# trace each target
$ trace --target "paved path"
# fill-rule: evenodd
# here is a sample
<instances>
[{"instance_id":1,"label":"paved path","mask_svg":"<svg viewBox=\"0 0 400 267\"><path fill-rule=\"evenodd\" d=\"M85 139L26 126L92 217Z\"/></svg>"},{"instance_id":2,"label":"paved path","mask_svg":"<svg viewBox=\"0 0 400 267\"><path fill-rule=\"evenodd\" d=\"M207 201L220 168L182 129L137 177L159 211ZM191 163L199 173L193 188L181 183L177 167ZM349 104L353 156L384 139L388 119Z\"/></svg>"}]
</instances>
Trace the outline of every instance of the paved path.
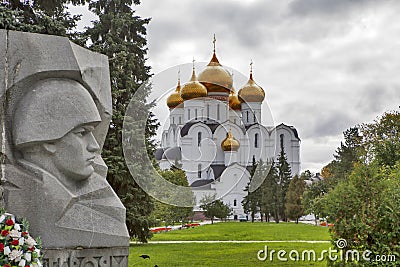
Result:
<instances>
[{"instance_id":1,"label":"paved path","mask_svg":"<svg viewBox=\"0 0 400 267\"><path fill-rule=\"evenodd\" d=\"M330 241L310 240L221 240L217 240L213 241L209 240L210 241L150 241L147 243L154 244L174 244L195 243L311 243L309 244L318 243L330 243ZM131 244L136 244L136 242L131 242Z\"/></svg>"}]
</instances>

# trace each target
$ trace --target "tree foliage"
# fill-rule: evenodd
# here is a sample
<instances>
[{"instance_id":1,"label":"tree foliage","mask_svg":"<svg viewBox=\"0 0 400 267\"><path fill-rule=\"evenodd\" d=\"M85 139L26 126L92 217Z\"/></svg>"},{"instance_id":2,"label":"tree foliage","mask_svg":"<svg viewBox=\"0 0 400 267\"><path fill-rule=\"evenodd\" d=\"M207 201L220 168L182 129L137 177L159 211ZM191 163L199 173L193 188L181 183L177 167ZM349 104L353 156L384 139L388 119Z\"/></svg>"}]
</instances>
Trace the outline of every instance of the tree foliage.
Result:
<instances>
[{"instance_id":1,"label":"tree foliage","mask_svg":"<svg viewBox=\"0 0 400 267\"><path fill-rule=\"evenodd\" d=\"M85 0L56 0L54 1L44 0L26 1L16 0L12 0L8 1L4 1L0 3L0 28L2 29L22 31L30 32L63 36L67 36L75 40L79 35L72 31L75 27L81 16L77 15L72 16L67 9L67 4L71 3L76 5L85 3Z\"/></svg>"},{"instance_id":2,"label":"tree foliage","mask_svg":"<svg viewBox=\"0 0 400 267\"><path fill-rule=\"evenodd\" d=\"M170 205L156 201L155 205L155 209L152 214L155 220L160 221L164 221L166 225L172 225L176 222L180 221L183 223L189 221L193 215L193 207L181 207ZM185 172L175 167L170 170L160 171L161 176L166 180L177 185L185 186L189 186ZM192 196L194 201L194 196Z\"/></svg>"},{"instance_id":3,"label":"tree foliage","mask_svg":"<svg viewBox=\"0 0 400 267\"><path fill-rule=\"evenodd\" d=\"M250 173L251 175L249 183L246 185L245 192L247 192L247 195L243 198L242 203L243 208L245 213L250 213L251 215L251 221L254 222L255 215L259 212L260 212L262 193L261 191L261 187L257 188L255 191L251 192L249 190L250 185L255 173L258 165L253 158L252 169ZM263 165L262 161L260 161L260 165ZM258 175L260 174L255 174Z\"/></svg>"},{"instance_id":4,"label":"tree foliage","mask_svg":"<svg viewBox=\"0 0 400 267\"><path fill-rule=\"evenodd\" d=\"M203 211L204 215L211 220L212 224L214 221L214 217L218 218L222 220L229 216L230 215L232 210L229 206L230 205L225 204L219 199L215 200L215 194L214 196L210 196L206 195L200 201L201 204L200 207Z\"/></svg>"},{"instance_id":5,"label":"tree foliage","mask_svg":"<svg viewBox=\"0 0 400 267\"><path fill-rule=\"evenodd\" d=\"M304 215L304 210L302 202L303 194L304 193L306 184L303 178L296 175L297 176L294 176L289 185L289 187L286 196L286 201L285 205L286 213L289 219L295 220L297 224L298 223L298 219L302 216Z\"/></svg>"},{"instance_id":6,"label":"tree foliage","mask_svg":"<svg viewBox=\"0 0 400 267\"><path fill-rule=\"evenodd\" d=\"M371 259L378 255L396 255L397 262L385 262L385 266L400 266L400 249L399 245L400 227L400 212L398 208L400 194L400 114L396 111L385 113L372 123L364 124L348 130L345 135L346 142L338 150L335 160L328 165L329 175L324 180L324 194L316 197L318 205L334 224L331 232L333 241L343 238L347 240L348 245L346 249L368 250L372 251ZM377 262L365 262L361 261L350 263L354 265L371 266L377 265ZM342 263L332 262L331 265L341 265ZM310 188L304 196L311 194Z\"/></svg>"},{"instance_id":7,"label":"tree foliage","mask_svg":"<svg viewBox=\"0 0 400 267\"><path fill-rule=\"evenodd\" d=\"M287 159L283 144L281 144L281 148L280 152L276 166L277 170L278 180L276 181L277 189L277 201L276 203L280 218L287 222L287 215L285 211L286 197L287 192L289 187L290 181L292 177L291 172L291 168L287 160ZM279 217L275 217L275 221L279 223Z\"/></svg>"}]
</instances>

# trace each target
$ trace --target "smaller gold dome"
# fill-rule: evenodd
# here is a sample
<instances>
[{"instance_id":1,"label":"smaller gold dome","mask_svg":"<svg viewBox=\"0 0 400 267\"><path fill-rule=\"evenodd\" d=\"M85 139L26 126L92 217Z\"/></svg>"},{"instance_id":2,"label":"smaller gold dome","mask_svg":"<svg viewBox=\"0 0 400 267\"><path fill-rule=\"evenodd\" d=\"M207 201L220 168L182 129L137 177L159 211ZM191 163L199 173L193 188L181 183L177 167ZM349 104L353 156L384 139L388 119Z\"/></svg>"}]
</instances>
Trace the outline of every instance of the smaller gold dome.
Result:
<instances>
[{"instance_id":1,"label":"smaller gold dome","mask_svg":"<svg viewBox=\"0 0 400 267\"><path fill-rule=\"evenodd\" d=\"M194 66L193 69L191 80L187 83L185 84L181 90L181 96L184 100L188 100L201 97L206 97L207 95L207 88L197 80L195 73Z\"/></svg>"},{"instance_id":2,"label":"smaller gold dome","mask_svg":"<svg viewBox=\"0 0 400 267\"><path fill-rule=\"evenodd\" d=\"M254 80L253 79L252 73L251 71L250 76L250 77L247 83L239 90L238 95L239 98L242 103L245 102L262 102L265 98L265 93L263 89L263 88L256 84Z\"/></svg>"},{"instance_id":3,"label":"smaller gold dome","mask_svg":"<svg viewBox=\"0 0 400 267\"><path fill-rule=\"evenodd\" d=\"M167 99L167 105L170 109L177 108L183 108L183 107L182 103L184 102L183 98L181 96L180 92L181 90L180 79L178 79L178 83L176 89Z\"/></svg>"},{"instance_id":4,"label":"smaller gold dome","mask_svg":"<svg viewBox=\"0 0 400 267\"><path fill-rule=\"evenodd\" d=\"M239 142L233 137L231 130L228 133L227 137L225 138L221 144L221 147L223 151L238 151L238 150L240 146Z\"/></svg>"},{"instance_id":5,"label":"smaller gold dome","mask_svg":"<svg viewBox=\"0 0 400 267\"><path fill-rule=\"evenodd\" d=\"M229 107L233 110L241 110L241 103L239 99L237 94L235 93L233 87L229 96Z\"/></svg>"}]
</instances>

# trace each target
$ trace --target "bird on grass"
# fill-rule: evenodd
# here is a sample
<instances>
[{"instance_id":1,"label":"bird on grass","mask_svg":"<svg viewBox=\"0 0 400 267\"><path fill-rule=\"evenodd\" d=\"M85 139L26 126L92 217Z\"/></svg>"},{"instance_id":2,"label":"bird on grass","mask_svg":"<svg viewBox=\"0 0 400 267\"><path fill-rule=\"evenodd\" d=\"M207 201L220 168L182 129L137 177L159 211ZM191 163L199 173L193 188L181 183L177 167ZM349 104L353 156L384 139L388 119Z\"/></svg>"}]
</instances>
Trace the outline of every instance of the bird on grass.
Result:
<instances>
[{"instance_id":1,"label":"bird on grass","mask_svg":"<svg viewBox=\"0 0 400 267\"><path fill-rule=\"evenodd\" d=\"M144 259L150 259L150 256L145 254L142 255L138 257L140 257Z\"/></svg>"}]
</instances>

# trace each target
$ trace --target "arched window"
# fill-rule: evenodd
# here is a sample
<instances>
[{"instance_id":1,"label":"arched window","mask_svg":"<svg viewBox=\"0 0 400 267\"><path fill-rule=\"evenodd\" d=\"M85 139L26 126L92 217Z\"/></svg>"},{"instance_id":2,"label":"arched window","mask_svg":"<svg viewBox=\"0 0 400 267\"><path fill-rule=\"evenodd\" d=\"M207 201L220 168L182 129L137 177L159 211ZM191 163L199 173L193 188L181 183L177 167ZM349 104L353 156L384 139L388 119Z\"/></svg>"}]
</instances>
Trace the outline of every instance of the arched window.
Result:
<instances>
[{"instance_id":1,"label":"arched window","mask_svg":"<svg viewBox=\"0 0 400 267\"><path fill-rule=\"evenodd\" d=\"M254 143L254 147L257 148L258 148L258 133L256 133L255 136Z\"/></svg>"},{"instance_id":2,"label":"arched window","mask_svg":"<svg viewBox=\"0 0 400 267\"><path fill-rule=\"evenodd\" d=\"M257 121L255 112L254 111L253 116L254 123L258 122Z\"/></svg>"},{"instance_id":3,"label":"arched window","mask_svg":"<svg viewBox=\"0 0 400 267\"><path fill-rule=\"evenodd\" d=\"M233 204L235 208L237 205L237 201L238 200L234 199L234 203Z\"/></svg>"},{"instance_id":4,"label":"arched window","mask_svg":"<svg viewBox=\"0 0 400 267\"><path fill-rule=\"evenodd\" d=\"M173 117L172 120L172 124L175 124L175 117Z\"/></svg>"},{"instance_id":5,"label":"arched window","mask_svg":"<svg viewBox=\"0 0 400 267\"><path fill-rule=\"evenodd\" d=\"M281 149L284 149L284 134L280 134L280 145Z\"/></svg>"},{"instance_id":6,"label":"arched window","mask_svg":"<svg viewBox=\"0 0 400 267\"><path fill-rule=\"evenodd\" d=\"M199 132L198 133L197 139L199 140L197 140L198 146L199 147L200 147L202 138L202 134L203 133Z\"/></svg>"},{"instance_id":7,"label":"arched window","mask_svg":"<svg viewBox=\"0 0 400 267\"><path fill-rule=\"evenodd\" d=\"M249 111L246 111L247 122L249 122Z\"/></svg>"},{"instance_id":8,"label":"arched window","mask_svg":"<svg viewBox=\"0 0 400 267\"><path fill-rule=\"evenodd\" d=\"M190 109L188 109L188 120L190 120Z\"/></svg>"},{"instance_id":9,"label":"arched window","mask_svg":"<svg viewBox=\"0 0 400 267\"><path fill-rule=\"evenodd\" d=\"M181 117L179 117L179 124L183 123L181 121Z\"/></svg>"},{"instance_id":10,"label":"arched window","mask_svg":"<svg viewBox=\"0 0 400 267\"><path fill-rule=\"evenodd\" d=\"M210 115L210 106L211 105L207 104L207 119L209 119Z\"/></svg>"},{"instance_id":11,"label":"arched window","mask_svg":"<svg viewBox=\"0 0 400 267\"><path fill-rule=\"evenodd\" d=\"M198 114L198 112L196 108L195 110L195 120L197 120Z\"/></svg>"},{"instance_id":12,"label":"arched window","mask_svg":"<svg viewBox=\"0 0 400 267\"><path fill-rule=\"evenodd\" d=\"M200 164L198 164L198 178L201 178L202 174L202 165Z\"/></svg>"},{"instance_id":13,"label":"arched window","mask_svg":"<svg viewBox=\"0 0 400 267\"><path fill-rule=\"evenodd\" d=\"M217 120L220 120L220 106L221 105L217 104Z\"/></svg>"}]
</instances>

